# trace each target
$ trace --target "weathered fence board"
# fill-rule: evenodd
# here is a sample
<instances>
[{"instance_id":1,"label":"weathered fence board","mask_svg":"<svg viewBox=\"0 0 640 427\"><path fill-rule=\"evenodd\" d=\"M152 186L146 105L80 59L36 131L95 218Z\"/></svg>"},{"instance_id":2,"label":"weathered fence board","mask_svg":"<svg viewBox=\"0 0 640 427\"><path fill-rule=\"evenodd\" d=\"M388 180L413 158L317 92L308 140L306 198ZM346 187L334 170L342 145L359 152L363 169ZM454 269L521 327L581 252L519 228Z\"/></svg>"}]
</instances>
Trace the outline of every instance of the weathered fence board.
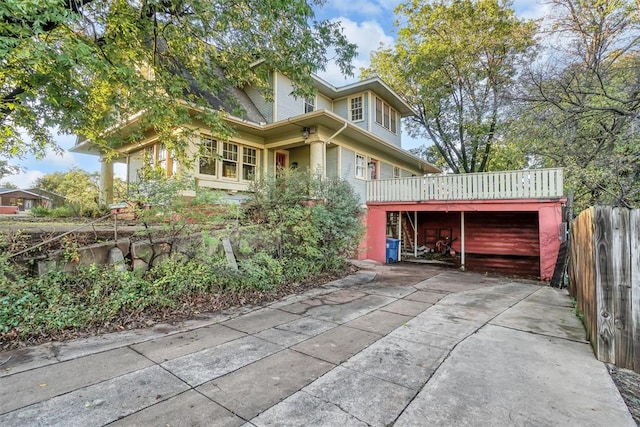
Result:
<instances>
[{"instance_id":1,"label":"weathered fence board","mask_svg":"<svg viewBox=\"0 0 640 427\"><path fill-rule=\"evenodd\" d=\"M631 261L630 267L631 271L630 277L631 291L631 305L632 309L631 318L631 335L633 342L633 370L640 373L640 243L640 210L636 209L630 212L630 218L629 223L630 231L631 253L630 257Z\"/></svg>"},{"instance_id":2,"label":"weathered fence board","mask_svg":"<svg viewBox=\"0 0 640 427\"><path fill-rule=\"evenodd\" d=\"M570 251L570 267L571 291L584 315L583 320L588 337L599 360L640 372L640 216L639 211L622 208L602 207L595 207L581 213L572 225Z\"/></svg>"},{"instance_id":3,"label":"weathered fence board","mask_svg":"<svg viewBox=\"0 0 640 427\"><path fill-rule=\"evenodd\" d=\"M587 334L587 338L596 353L597 335L597 321L595 275L595 267L593 243L593 209L589 209L582 212L575 220L571 228L569 268L570 280L570 292L576 298L579 310L584 314L583 321Z\"/></svg>"}]
</instances>

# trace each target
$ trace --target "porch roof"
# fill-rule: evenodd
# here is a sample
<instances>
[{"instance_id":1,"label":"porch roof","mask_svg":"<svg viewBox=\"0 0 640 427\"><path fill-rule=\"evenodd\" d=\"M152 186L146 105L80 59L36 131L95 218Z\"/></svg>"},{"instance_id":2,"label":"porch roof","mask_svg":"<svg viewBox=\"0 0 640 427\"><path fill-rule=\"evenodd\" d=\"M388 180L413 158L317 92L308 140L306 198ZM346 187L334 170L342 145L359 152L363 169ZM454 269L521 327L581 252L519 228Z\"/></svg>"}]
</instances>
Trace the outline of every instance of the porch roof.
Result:
<instances>
[{"instance_id":1,"label":"porch roof","mask_svg":"<svg viewBox=\"0 0 640 427\"><path fill-rule=\"evenodd\" d=\"M317 110L310 113L296 116L277 122L264 125L260 125L230 117L226 120L232 123L234 127L263 137L267 143L278 141L278 136L297 131L301 133L303 128L307 128L320 126L337 131L344 127L341 134L363 145L377 150L393 158L412 164L424 173L441 173L440 169L426 161L358 126L334 113L327 110Z\"/></svg>"}]
</instances>

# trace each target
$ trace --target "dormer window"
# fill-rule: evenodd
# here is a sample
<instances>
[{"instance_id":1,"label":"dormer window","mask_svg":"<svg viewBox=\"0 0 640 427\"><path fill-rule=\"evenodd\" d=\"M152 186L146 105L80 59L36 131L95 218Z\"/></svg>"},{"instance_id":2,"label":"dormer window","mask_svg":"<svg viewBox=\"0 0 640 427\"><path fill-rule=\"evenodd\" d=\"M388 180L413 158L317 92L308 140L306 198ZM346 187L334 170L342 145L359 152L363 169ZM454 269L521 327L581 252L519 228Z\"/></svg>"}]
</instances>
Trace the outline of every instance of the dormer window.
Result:
<instances>
[{"instance_id":1,"label":"dormer window","mask_svg":"<svg viewBox=\"0 0 640 427\"><path fill-rule=\"evenodd\" d=\"M363 96L358 96L350 99L350 120L354 122L361 121L364 119L363 114Z\"/></svg>"},{"instance_id":2,"label":"dormer window","mask_svg":"<svg viewBox=\"0 0 640 427\"><path fill-rule=\"evenodd\" d=\"M375 119L376 123L387 129L393 133L397 133L397 112L388 104L381 99L376 97L376 109Z\"/></svg>"},{"instance_id":3,"label":"dormer window","mask_svg":"<svg viewBox=\"0 0 640 427\"><path fill-rule=\"evenodd\" d=\"M309 113L315 111L316 100L315 97L306 97L304 100L304 113Z\"/></svg>"}]
</instances>

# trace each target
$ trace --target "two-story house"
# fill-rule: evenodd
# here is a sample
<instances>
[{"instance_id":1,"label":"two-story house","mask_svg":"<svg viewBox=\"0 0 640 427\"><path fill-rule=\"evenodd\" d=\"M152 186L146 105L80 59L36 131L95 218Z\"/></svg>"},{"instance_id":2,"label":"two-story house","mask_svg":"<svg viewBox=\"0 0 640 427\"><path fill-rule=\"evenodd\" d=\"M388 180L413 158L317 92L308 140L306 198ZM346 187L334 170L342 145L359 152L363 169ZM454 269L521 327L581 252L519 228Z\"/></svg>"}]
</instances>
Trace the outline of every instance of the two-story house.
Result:
<instances>
[{"instance_id":1,"label":"two-story house","mask_svg":"<svg viewBox=\"0 0 640 427\"><path fill-rule=\"evenodd\" d=\"M225 191L232 198L240 198L257 176L273 174L279 168L297 168L311 171L324 176L339 177L350 182L365 204L367 182L375 179L407 177L439 172L437 168L401 148L401 118L414 114L411 108L379 78L372 78L341 87L335 87L319 78L314 78L317 94L312 98L302 99L292 96L293 85L285 75L273 71L269 83L273 101L267 101L261 92L251 86L229 91L244 110L244 117L237 117L229 113L225 119L236 131L231 138L223 140L212 133L202 123L187 151L196 159L190 166L179 164L157 136L152 135L144 141L118 148L119 155L112 161L126 163L127 182L138 180L145 165L150 164L165 170L169 176L182 171L195 177L199 186ZM111 202L113 171L112 162L103 159L101 174L101 196L105 203ZM100 155L100 151L91 141L79 139L72 151Z\"/></svg>"},{"instance_id":2,"label":"two-story house","mask_svg":"<svg viewBox=\"0 0 640 427\"><path fill-rule=\"evenodd\" d=\"M241 117L230 112L238 110L211 96L211 109L228 111L224 119L236 130L232 137L224 139L213 133L202 123L195 123L193 136L187 151L195 160L188 165L179 163L159 138L151 132L144 141L118 147L114 161L126 164L128 183L140 179L147 164L159 167L169 175L182 172L195 177L199 186L221 190L231 199L242 200L256 177L273 175L281 168L299 168L330 177L340 177L351 184L367 207L365 221L367 233L360 257L383 262L389 261L387 237L400 239L398 258L407 254L419 261L419 248L439 251L444 245L454 264L484 271L498 271L536 276L548 281L552 276L562 237L563 174L561 169L423 176L440 170L401 148L401 119L413 114L411 108L378 77L336 88L318 77L314 78L316 94L313 98L302 99L292 96L293 84L284 74L273 72L269 79L270 97L252 87L227 89L227 93L244 111ZM79 139L73 151L100 155L102 159L101 180L102 200L109 204L113 177L112 164L92 141ZM135 116L124 127L135 122Z\"/></svg>"}]
</instances>

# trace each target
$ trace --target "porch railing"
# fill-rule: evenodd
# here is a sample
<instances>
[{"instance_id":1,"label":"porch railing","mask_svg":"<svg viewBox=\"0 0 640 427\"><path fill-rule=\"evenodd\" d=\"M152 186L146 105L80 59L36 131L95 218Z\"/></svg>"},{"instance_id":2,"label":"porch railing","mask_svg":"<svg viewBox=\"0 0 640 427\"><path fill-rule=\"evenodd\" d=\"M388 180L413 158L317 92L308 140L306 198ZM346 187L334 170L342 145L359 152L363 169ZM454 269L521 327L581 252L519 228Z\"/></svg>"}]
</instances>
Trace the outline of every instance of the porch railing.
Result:
<instances>
[{"instance_id":1,"label":"porch railing","mask_svg":"<svg viewBox=\"0 0 640 427\"><path fill-rule=\"evenodd\" d=\"M424 201L479 200L557 198L563 196L563 168L558 168L532 170L443 175L375 180L369 181L367 187L367 202Z\"/></svg>"}]
</instances>

